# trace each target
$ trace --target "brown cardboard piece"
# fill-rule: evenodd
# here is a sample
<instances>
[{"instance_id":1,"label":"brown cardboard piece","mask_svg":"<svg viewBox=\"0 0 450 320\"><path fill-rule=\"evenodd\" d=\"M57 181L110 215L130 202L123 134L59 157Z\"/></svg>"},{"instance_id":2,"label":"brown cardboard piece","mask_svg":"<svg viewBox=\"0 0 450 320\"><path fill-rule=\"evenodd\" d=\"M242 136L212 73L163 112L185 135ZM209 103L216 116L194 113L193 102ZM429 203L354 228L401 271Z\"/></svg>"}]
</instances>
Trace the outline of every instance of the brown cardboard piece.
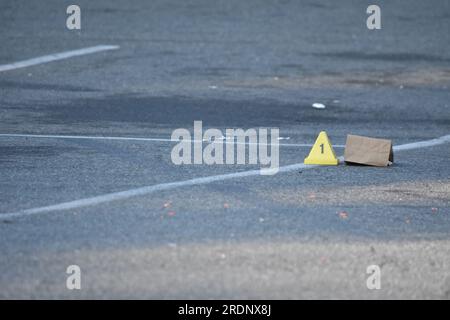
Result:
<instances>
[{"instance_id":1,"label":"brown cardboard piece","mask_svg":"<svg viewBox=\"0 0 450 320\"><path fill-rule=\"evenodd\" d=\"M390 166L393 162L393 153L392 140L373 138L348 134L347 137L344 155L344 162L375 166Z\"/></svg>"}]
</instances>

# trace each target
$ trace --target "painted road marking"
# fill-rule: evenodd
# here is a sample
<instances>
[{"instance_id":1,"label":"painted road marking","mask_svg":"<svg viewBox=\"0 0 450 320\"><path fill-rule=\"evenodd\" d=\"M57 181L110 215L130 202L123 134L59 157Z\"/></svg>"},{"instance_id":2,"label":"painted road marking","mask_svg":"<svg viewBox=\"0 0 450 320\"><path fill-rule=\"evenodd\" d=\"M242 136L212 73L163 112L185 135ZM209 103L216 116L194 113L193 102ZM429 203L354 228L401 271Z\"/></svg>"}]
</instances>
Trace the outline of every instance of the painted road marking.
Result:
<instances>
[{"instance_id":1,"label":"painted road marking","mask_svg":"<svg viewBox=\"0 0 450 320\"><path fill-rule=\"evenodd\" d=\"M95 53L108 50L115 50L119 48L119 46L113 45L99 45L97 46L84 48L76 50L62 52L43 56L21 61L9 64L0 65L0 72L23 68L36 65L69 58L84 55Z\"/></svg>"},{"instance_id":2,"label":"painted road marking","mask_svg":"<svg viewBox=\"0 0 450 320\"><path fill-rule=\"evenodd\" d=\"M438 138L425 141L422 141L405 144L396 146L393 147L394 151L401 151L415 149L434 146L450 142L450 135L446 135Z\"/></svg>"},{"instance_id":3,"label":"painted road marking","mask_svg":"<svg viewBox=\"0 0 450 320\"><path fill-rule=\"evenodd\" d=\"M260 176L260 170L256 169L228 174L224 174L192 179L181 181L165 183L137 188L124 191L111 193L98 196L71 201L49 206L33 208L11 213L0 214L0 219L7 219L33 215L44 213L73 209L96 205L109 202L127 199L133 197L145 195L159 191L163 191L182 187L206 184L214 182L246 177L253 176ZM394 147L395 151L409 150L434 146L446 143L450 143L450 135L446 135L435 139L417 142L401 145ZM318 165L306 165L301 163L279 167L279 173L288 172L302 169L304 170L319 167ZM338 160L343 161L342 155Z\"/></svg>"},{"instance_id":4,"label":"painted road marking","mask_svg":"<svg viewBox=\"0 0 450 320\"><path fill-rule=\"evenodd\" d=\"M162 142L179 142L179 140L174 140L166 138L153 138L131 137L119 137L97 136L90 136L68 135L47 135L25 134L0 134L0 137L12 137L35 138L43 138L66 139L81 139L104 140L132 141ZM312 147L312 144L306 144L284 143L279 143L279 146L294 147ZM234 144L242 144L251 145L255 144L258 145L258 143L249 143L251 142L241 143L236 141ZM227 144L233 144L233 141L220 140L219 142ZM332 147L342 148L346 147L343 145L335 145ZM197 142L197 140L182 140L188 142Z\"/></svg>"}]
</instances>

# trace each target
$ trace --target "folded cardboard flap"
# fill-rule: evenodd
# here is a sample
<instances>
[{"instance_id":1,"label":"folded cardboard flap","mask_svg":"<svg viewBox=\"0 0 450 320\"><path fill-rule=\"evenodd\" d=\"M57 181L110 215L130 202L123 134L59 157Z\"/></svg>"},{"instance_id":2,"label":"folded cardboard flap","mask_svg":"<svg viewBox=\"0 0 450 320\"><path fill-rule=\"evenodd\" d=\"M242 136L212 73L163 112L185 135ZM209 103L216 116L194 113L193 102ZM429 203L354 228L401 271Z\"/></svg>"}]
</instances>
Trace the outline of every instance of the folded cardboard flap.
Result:
<instances>
[{"instance_id":1,"label":"folded cardboard flap","mask_svg":"<svg viewBox=\"0 0 450 320\"><path fill-rule=\"evenodd\" d=\"M344 162L351 163L375 166L389 166L394 162L393 155L392 140L373 138L349 134L347 137L344 155Z\"/></svg>"}]
</instances>

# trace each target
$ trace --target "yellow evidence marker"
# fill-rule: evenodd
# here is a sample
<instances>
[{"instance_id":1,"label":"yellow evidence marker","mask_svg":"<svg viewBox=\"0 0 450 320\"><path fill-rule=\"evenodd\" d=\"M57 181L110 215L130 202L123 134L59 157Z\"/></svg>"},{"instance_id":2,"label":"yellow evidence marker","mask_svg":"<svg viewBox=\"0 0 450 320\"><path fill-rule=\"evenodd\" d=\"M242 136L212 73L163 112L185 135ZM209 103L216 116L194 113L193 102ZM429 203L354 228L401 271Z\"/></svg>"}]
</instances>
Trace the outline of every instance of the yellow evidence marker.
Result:
<instances>
[{"instance_id":1,"label":"yellow evidence marker","mask_svg":"<svg viewBox=\"0 0 450 320\"><path fill-rule=\"evenodd\" d=\"M336 156L330 141L325 131L321 131L318 136L307 158L304 159L304 164L319 165L338 165L339 161Z\"/></svg>"}]
</instances>

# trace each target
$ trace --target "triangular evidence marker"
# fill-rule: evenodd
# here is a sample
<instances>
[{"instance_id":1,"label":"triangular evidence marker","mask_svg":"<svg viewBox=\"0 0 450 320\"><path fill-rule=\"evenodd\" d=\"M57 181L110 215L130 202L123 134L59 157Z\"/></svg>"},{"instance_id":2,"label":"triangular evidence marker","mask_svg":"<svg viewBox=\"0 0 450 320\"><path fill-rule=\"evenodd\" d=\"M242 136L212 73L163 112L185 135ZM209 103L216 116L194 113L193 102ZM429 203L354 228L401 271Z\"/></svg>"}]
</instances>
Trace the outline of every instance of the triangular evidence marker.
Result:
<instances>
[{"instance_id":1,"label":"triangular evidence marker","mask_svg":"<svg viewBox=\"0 0 450 320\"><path fill-rule=\"evenodd\" d=\"M304 164L319 165L338 165L339 161L336 156L330 141L325 131L321 131L318 136L308 156L304 160Z\"/></svg>"}]
</instances>

